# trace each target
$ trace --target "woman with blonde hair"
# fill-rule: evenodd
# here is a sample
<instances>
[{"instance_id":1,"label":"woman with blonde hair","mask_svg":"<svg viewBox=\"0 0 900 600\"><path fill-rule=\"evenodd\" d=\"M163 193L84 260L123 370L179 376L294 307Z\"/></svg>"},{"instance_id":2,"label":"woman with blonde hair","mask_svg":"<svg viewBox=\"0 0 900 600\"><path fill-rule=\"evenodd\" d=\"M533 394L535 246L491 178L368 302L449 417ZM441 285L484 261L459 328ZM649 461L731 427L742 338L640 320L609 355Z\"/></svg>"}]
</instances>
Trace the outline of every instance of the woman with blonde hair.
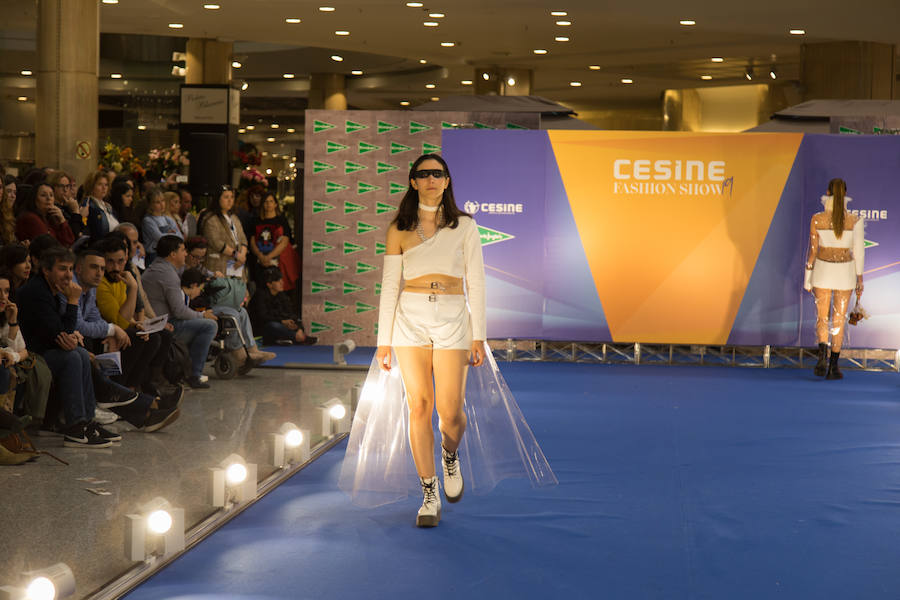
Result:
<instances>
[{"instance_id":1,"label":"woman with blonde hair","mask_svg":"<svg viewBox=\"0 0 900 600\"><path fill-rule=\"evenodd\" d=\"M88 219L88 226L91 239L95 241L101 239L116 228L120 222L116 216L113 208L106 200L109 193L110 181L106 172L101 170L90 173L85 180L83 188L89 210Z\"/></svg>"},{"instance_id":2,"label":"woman with blonde hair","mask_svg":"<svg viewBox=\"0 0 900 600\"><path fill-rule=\"evenodd\" d=\"M814 295L817 310L816 331L818 346L818 360L813 373L830 380L843 378L838 366L848 308L854 288L859 299L863 291L864 247L863 219L847 211L846 204L852 200L846 193L846 182L836 177L829 182L827 195L820 197L825 211L814 214L811 220L809 246L803 287ZM831 355L827 355L829 331L831 335ZM827 327L830 313L832 328Z\"/></svg>"},{"instance_id":3,"label":"woman with blonde hair","mask_svg":"<svg viewBox=\"0 0 900 600\"><path fill-rule=\"evenodd\" d=\"M13 204L16 197L6 193L5 186L0 185L0 239L3 245L15 244L17 241L15 234L16 220L14 213Z\"/></svg>"}]
</instances>

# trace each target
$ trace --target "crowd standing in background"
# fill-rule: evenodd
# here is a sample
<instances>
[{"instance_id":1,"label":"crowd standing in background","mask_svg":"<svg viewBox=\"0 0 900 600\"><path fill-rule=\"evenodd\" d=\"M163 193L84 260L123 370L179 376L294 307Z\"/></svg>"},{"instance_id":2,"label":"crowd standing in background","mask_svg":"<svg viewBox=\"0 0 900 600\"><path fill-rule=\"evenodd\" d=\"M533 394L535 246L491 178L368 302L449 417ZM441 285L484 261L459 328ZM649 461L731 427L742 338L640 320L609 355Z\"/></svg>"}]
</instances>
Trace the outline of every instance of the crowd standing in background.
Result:
<instances>
[{"instance_id":1,"label":"crowd standing in background","mask_svg":"<svg viewBox=\"0 0 900 600\"><path fill-rule=\"evenodd\" d=\"M61 437L63 447L107 448L133 431L155 432L177 421L185 389L212 386L204 372L213 342L220 339L236 365L257 366L276 356L257 347L256 334L267 344L309 344L317 341L303 332L298 302L284 291L294 289L300 268L289 221L282 215L275 196L259 185L245 191L237 198L227 185L199 213L189 190L170 183L139 182L113 171L97 170L79 182L61 169L31 169L20 178L0 168L0 464L21 464L40 454L30 439L36 435ZM143 330L150 319L167 314L165 328L148 333ZM110 371L106 356L117 355L122 363L119 372ZM118 420L128 427L109 427Z\"/></svg>"}]
</instances>

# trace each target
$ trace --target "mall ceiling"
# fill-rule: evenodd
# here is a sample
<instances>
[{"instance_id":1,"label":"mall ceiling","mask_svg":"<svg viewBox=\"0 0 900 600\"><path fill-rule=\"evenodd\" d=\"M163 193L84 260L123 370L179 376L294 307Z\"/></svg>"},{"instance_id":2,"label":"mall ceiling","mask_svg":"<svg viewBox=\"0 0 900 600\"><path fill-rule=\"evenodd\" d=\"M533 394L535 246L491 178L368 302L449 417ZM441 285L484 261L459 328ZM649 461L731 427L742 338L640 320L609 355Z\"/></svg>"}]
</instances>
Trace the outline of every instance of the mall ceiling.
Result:
<instances>
[{"instance_id":1,"label":"mall ceiling","mask_svg":"<svg viewBox=\"0 0 900 600\"><path fill-rule=\"evenodd\" d=\"M351 108L398 109L404 101L414 106L439 96L470 94L476 68L531 69L534 75L533 93L584 111L658 102L664 89L745 84L749 68L755 83L769 80L772 68L780 79L798 79L800 46L805 42L860 40L897 44L900 40L900 2L893 0L836 1L758 0L750 2L635 0L569 0L528 2L507 0L422 0L422 7L403 0L216 0L102 0L100 16L102 34L100 74L101 96L153 99L162 107L165 98L174 98L183 79L173 73L172 51L182 50L188 37L216 38L234 42L234 80L248 83L242 101L243 108L278 118L302 117L310 72L338 72L349 76L348 99ZM0 4L0 67L3 88L34 85L18 73L35 65L36 0L3 0Z\"/></svg>"}]
</instances>

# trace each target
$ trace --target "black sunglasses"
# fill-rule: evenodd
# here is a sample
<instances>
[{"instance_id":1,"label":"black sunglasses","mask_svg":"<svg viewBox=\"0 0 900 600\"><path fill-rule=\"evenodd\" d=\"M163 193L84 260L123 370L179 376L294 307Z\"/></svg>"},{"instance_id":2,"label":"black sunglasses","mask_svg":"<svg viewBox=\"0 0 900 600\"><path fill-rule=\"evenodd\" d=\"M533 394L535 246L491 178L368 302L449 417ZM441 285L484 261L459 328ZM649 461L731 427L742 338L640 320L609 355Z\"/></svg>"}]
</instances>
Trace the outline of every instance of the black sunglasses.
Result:
<instances>
[{"instance_id":1,"label":"black sunglasses","mask_svg":"<svg viewBox=\"0 0 900 600\"><path fill-rule=\"evenodd\" d=\"M439 179L443 179L446 174L442 169L426 169L424 170L418 170L413 172L413 177L416 179L424 179L430 176Z\"/></svg>"}]
</instances>

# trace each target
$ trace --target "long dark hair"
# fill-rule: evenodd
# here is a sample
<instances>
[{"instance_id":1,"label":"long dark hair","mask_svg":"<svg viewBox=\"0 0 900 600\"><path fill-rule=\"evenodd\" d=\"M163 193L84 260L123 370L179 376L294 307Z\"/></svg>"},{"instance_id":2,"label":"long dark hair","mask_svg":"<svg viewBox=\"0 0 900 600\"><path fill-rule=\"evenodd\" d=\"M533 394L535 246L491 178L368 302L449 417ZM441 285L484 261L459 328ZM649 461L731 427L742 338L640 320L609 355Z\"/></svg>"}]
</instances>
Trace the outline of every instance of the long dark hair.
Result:
<instances>
[{"instance_id":1,"label":"long dark hair","mask_svg":"<svg viewBox=\"0 0 900 600\"><path fill-rule=\"evenodd\" d=\"M412 180L421 163L430 159L440 163L448 180L448 185L443 194L440 206L443 217L443 223L438 225L453 229L457 227L461 216L470 216L469 214L459 209L456 205L453 193L452 182L447 163L438 154L426 154L419 157L411 166L408 179ZM418 191L413 188L410 180L409 187L400 204L397 216L393 221L401 231L411 231L418 225Z\"/></svg>"},{"instance_id":2,"label":"long dark hair","mask_svg":"<svg viewBox=\"0 0 900 600\"><path fill-rule=\"evenodd\" d=\"M830 181L828 185L828 193L833 197L832 210L832 228L836 238L840 239L844 229L846 184L841 178L835 178Z\"/></svg>"}]
</instances>

